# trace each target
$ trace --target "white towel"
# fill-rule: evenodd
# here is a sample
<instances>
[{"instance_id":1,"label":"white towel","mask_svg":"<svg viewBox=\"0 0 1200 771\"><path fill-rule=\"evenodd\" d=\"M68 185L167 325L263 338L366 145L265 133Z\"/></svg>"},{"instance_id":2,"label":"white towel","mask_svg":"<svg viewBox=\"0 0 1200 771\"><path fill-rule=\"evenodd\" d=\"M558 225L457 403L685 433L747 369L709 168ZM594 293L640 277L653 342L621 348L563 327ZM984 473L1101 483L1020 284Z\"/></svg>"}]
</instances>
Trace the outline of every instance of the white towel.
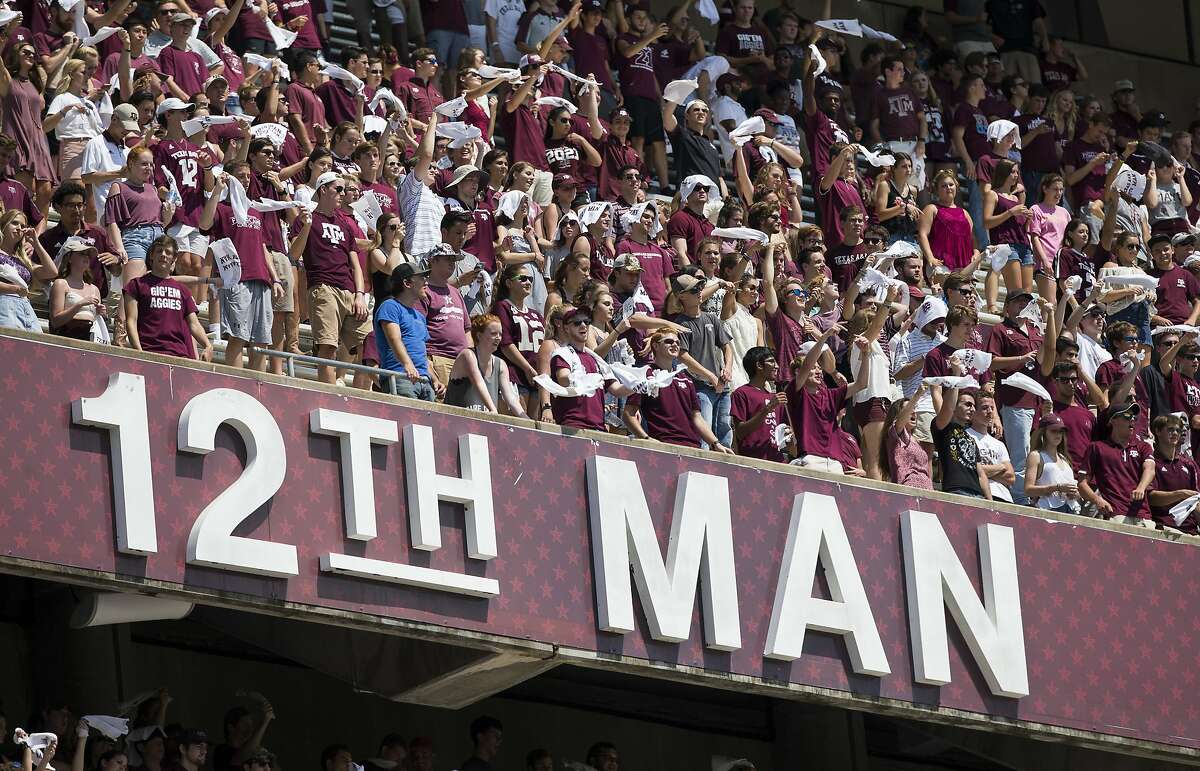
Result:
<instances>
[{"instance_id":1,"label":"white towel","mask_svg":"<svg viewBox=\"0 0 1200 771\"><path fill-rule=\"evenodd\" d=\"M815 22L816 26L843 34L858 37L863 37L863 27L857 19L830 19Z\"/></svg>"},{"instance_id":2,"label":"white towel","mask_svg":"<svg viewBox=\"0 0 1200 771\"><path fill-rule=\"evenodd\" d=\"M1140 202L1144 195L1147 184L1147 177L1126 165L1118 173L1114 182L1114 186L1118 192L1123 194L1136 202Z\"/></svg>"},{"instance_id":3,"label":"white towel","mask_svg":"<svg viewBox=\"0 0 1200 771\"><path fill-rule=\"evenodd\" d=\"M286 126L276 123L260 123L254 125L250 128L251 138L268 138L276 148L281 147L286 140L288 130Z\"/></svg>"},{"instance_id":4,"label":"white towel","mask_svg":"<svg viewBox=\"0 0 1200 771\"><path fill-rule=\"evenodd\" d=\"M359 95L365 95L365 84L359 78L343 68L339 66L331 64L326 64L322 70L322 74L334 79L342 81L350 86L352 91Z\"/></svg>"},{"instance_id":5,"label":"white towel","mask_svg":"<svg viewBox=\"0 0 1200 771\"><path fill-rule=\"evenodd\" d=\"M698 82L694 80L681 79L672 81L665 86L662 93L664 101L668 101L677 104L683 104L683 100L690 94L698 88Z\"/></svg>"},{"instance_id":6,"label":"white towel","mask_svg":"<svg viewBox=\"0 0 1200 771\"><path fill-rule=\"evenodd\" d=\"M457 118L465 111L468 105L464 96L460 96L443 103L435 108L435 112L442 116L452 119Z\"/></svg>"},{"instance_id":7,"label":"white towel","mask_svg":"<svg viewBox=\"0 0 1200 771\"><path fill-rule=\"evenodd\" d=\"M959 361L967 374L983 374L989 370L993 357L991 353L978 349L964 348L956 351L951 355L951 359Z\"/></svg>"},{"instance_id":8,"label":"white towel","mask_svg":"<svg viewBox=\"0 0 1200 771\"><path fill-rule=\"evenodd\" d=\"M224 238L208 244L212 253L224 286L231 287L240 283L242 271L240 259L236 248L229 238Z\"/></svg>"},{"instance_id":9,"label":"white towel","mask_svg":"<svg viewBox=\"0 0 1200 771\"><path fill-rule=\"evenodd\" d=\"M369 103L368 108L370 112L374 112L380 104L385 102L391 106L395 111L407 117L407 112L401 99L390 89L381 87L375 93ZM439 107L444 107L446 103L442 103ZM439 114L444 114L438 109ZM464 101L464 110L465 108L465 99ZM450 100L453 102L458 100Z\"/></svg>"},{"instance_id":10,"label":"white towel","mask_svg":"<svg viewBox=\"0 0 1200 771\"><path fill-rule=\"evenodd\" d=\"M522 74L518 69L502 68L489 65L485 65L476 69L482 78L487 79L503 78L511 82L522 79Z\"/></svg>"},{"instance_id":11,"label":"white towel","mask_svg":"<svg viewBox=\"0 0 1200 771\"><path fill-rule=\"evenodd\" d=\"M1159 282L1159 278L1145 274L1131 274L1127 275L1106 276L1103 280L1106 284L1117 287L1128 286L1141 287L1148 290L1152 290L1157 289Z\"/></svg>"},{"instance_id":12,"label":"white towel","mask_svg":"<svg viewBox=\"0 0 1200 771\"><path fill-rule=\"evenodd\" d=\"M731 228L715 228L710 235L715 237L733 240L752 240L764 244L768 243L769 237L766 233L752 228L744 227L735 227Z\"/></svg>"},{"instance_id":13,"label":"white towel","mask_svg":"<svg viewBox=\"0 0 1200 771\"><path fill-rule=\"evenodd\" d=\"M1174 333L1182 335L1187 334L1200 334L1200 327L1190 325L1178 324L1177 325L1161 326L1153 328L1151 334L1155 336L1162 333Z\"/></svg>"},{"instance_id":14,"label":"white towel","mask_svg":"<svg viewBox=\"0 0 1200 771\"><path fill-rule=\"evenodd\" d=\"M705 20L714 25L720 20L719 12L713 0L699 0L696 6L697 11Z\"/></svg>"},{"instance_id":15,"label":"white towel","mask_svg":"<svg viewBox=\"0 0 1200 771\"><path fill-rule=\"evenodd\" d=\"M277 51L281 51L290 48L298 36L298 33L278 26L273 23L269 17L264 15L262 19L266 26Z\"/></svg>"},{"instance_id":16,"label":"white towel","mask_svg":"<svg viewBox=\"0 0 1200 771\"><path fill-rule=\"evenodd\" d=\"M553 108L563 108L567 109L569 113L573 115L578 111L578 107L566 99L561 97L551 96L544 96L536 99L536 104L544 106L549 106Z\"/></svg>"},{"instance_id":17,"label":"white towel","mask_svg":"<svg viewBox=\"0 0 1200 771\"><path fill-rule=\"evenodd\" d=\"M96 31L96 32L81 39L81 45L88 46L94 46L106 40L119 31L119 27L105 26Z\"/></svg>"},{"instance_id":18,"label":"white towel","mask_svg":"<svg viewBox=\"0 0 1200 771\"><path fill-rule=\"evenodd\" d=\"M124 718L104 715L85 715L82 719L90 726L98 731L109 739L116 739L128 733L128 719Z\"/></svg>"},{"instance_id":19,"label":"white towel","mask_svg":"<svg viewBox=\"0 0 1200 771\"><path fill-rule=\"evenodd\" d=\"M685 370L686 366L681 364L672 370L666 370L652 369L648 366L636 367L614 362L609 365L613 374L621 384L633 390L637 393L653 397L657 395L660 389L667 387L672 383L677 374Z\"/></svg>"},{"instance_id":20,"label":"white towel","mask_svg":"<svg viewBox=\"0 0 1200 771\"><path fill-rule=\"evenodd\" d=\"M449 145L450 149L457 149L481 137L481 132L479 128L462 122L438 123L436 129L436 135L452 139Z\"/></svg>"},{"instance_id":21,"label":"white towel","mask_svg":"<svg viewBox=\"0 0 1200 771\"><path fill-rule=\"evenodd\" d=\"M965 376L941 376L927 377L923 378L923 382L928 385L933 385L957 389L970 389L979 387L979 383L974 377Z\"/></svg>"},{"instance_id":22,"label":"white towel","mask_svg":"<svg viewBox=\"0 0 1200 771\"><path fill-rule=\"evenodd\" d=\"M989 263L993 272L1000 272L1015 255L1011 246L1006 244L999 244L986 247L989 254Z\"/></svg>"},{"instance_id":23,"label":"white towel","mask_svg":"<svg viewBox=\"0 0 1200 771\"><path fill-rule=\"evenodd\" d=\"M549 69L557 73L574 82L578 83L583 87L580 91L581 95L587 92L591 85L591 81L580 76L554 63L550 63Z\"/></svg>"},{"instance_id":24,"label":"white towel","mask_svg":"<svg viewBox=\"0 0 1200 771\"><path fill-rule=\"evenodd\" d=\"M765 120L760 116L753 116L742 122L733 130L729 132L729 139L735 146L740 148L755 136L765 132Z\"/></svg>"},{"instance_id":25,"label":"white towel","mask_svg":"<svg viewBox=\"0 0 1200 771\"><path fill-rule=\"evenodd\" d=\"M880 152L876 152L869 150L862 146L858 146L859 154L863 156L871 165L878 168L880 167L891 166L895 164L895 159L892 155Z\"/></svg>"},{"instance_id":26,"label":"white towel","mask_svg":"<svg viewBox=\"0 0 1200 771\"><path fill-rule=\"evenodd\" d=\"M1200 502L1200 495L1195 495L1187 498L1171 507L1169 512L1176 526L1181 526L1188 517L1195 509Z\"/></svg>"},{"instance_id":27,"label":"white towel","mask_svg":"<svg viewBox=\"0 0 1200 771\"><path fill-rule=\"evenodd\" d=\"M1002 384L1021 389L1033 394L1046 401L1052 401L1051 396L1042 385L1023 373L1013 373L1001 381Z\"/></svg>"}]
</instances>

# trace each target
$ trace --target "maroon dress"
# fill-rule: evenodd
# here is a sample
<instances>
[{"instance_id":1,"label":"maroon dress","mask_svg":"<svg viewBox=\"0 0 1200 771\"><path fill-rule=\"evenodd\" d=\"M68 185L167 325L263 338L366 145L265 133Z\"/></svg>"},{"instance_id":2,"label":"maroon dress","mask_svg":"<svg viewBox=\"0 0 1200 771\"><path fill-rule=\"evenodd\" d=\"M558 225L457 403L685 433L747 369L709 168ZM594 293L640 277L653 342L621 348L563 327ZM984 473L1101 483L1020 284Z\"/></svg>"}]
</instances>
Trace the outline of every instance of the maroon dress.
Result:
<instances>
[{"instance_id":1,"label":"maroon dress","mask_svg":"<svg viewBox=\"0 0 1200 771\"><path fill-rule=\"evenodd\" d=\"M56 182L55 166L51 157L47 137L42 128L42 117L46 107L44 97L30 80L13 77L10 81L9 92L2 102L3 114L3 132L14 139L16 144L7 172L14 177L18 171L29 171L35 179Z\"/></svg>"},{"instance_id":2,"label":"maroon dress","mask_svg":"<svg viewBox=\"0 0 1200 771\"><path fill-rule=\"evenodd\" d=\"M965 210L956 206L944 206L937 204L937 211L928 238L930 249L934 257L942 261L950 271L955 272L970 264L974 254L972 232Z\"/></svg>"}]
</instances>

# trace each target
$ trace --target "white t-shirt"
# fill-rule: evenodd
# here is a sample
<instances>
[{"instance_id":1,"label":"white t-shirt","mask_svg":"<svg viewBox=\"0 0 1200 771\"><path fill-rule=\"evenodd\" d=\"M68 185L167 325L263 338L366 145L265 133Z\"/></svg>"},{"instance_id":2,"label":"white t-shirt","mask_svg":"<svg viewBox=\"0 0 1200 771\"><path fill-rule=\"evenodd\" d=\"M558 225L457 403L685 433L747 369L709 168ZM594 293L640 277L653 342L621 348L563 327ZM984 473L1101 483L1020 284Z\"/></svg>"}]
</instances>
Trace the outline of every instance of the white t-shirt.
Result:
<instances>
[{"instance_id":1,"label":"white t-shirt","mask_svg":"<svg viewBox=\"0 0 1200 771\"><path fill-rule=\"evenodd\" d=\"M54 97L47 109L46 116L52 116L62 112L63 116L55 128L55 135L58 140L89 139L101 134L107 122L102 116L100 107L94 102L68 92L64 92ZM107 101L107 114L111 119L112 108L111 101ZM83 110L75 109L76 105L81 105Z\"/></svg>"},{"instance_id":2,"label":"white t-shirt","mask_svg":"<svg viewBox=\"0 0 1200 771\"><path fill-rule=\"evenodd\" d=\"M517 33L519 21L526 8L525 4L519 0L485 0L483 8L485 15L495 19L497 41L500 47L503 61L509 63L517 63L521 55L516 46ZM492 52L485 52L490 56Z\"/></svg>"},{"instance_id":3,"label":"white t-shirt","mask_svg":"<svg viewBox=\"0 0 1200 771\"><path fill-rule=\"evenodd\" d=\"M81 173L85 175L93 173L112 173L124 168L128 151L123 144L115 144L106 135L102 134L91 139L84 148ZM102 220L108 193L114 179L104 183L92 186L93 202L98 220Z\"/></svg>"},{"instance_id":4,"label":"white t-shirt","mask_svg":"<svg viewBox=\"0 0 1200 771\"><path fill-rule=\"evenodd\" d=\"M979 450L980 462L989 465L1011 462L1010 456L1004 443L988 434L981 433L972 428L968 427L968 434L974 439ZM989 486L994 499L1013 502L1012 495L1008 487L998 481L989 479Z\"/></svg>"},{"instance_id":5,"label":"white t-shirt","mask_svg":"<svg viewBox=\"0 0 1200 771\"><path fill-rule=\"evenodd\" d=\"M856 404L861 403L873 398L889 397L892 392L889 369L889 360L878 341L872 341L869 351L871 365L866 387L855 394L852 401ZM850 354L851 370L857 380L861 366L861 350L856 346L852 346Z\"/></svg>"},{"instance_id":6,"label":"white t-shirt","mask_svg":"<svg viewBox=\"0 0 1200 771\"><path fill-rule=\"evenodd\" d=\"M728 96L723 95L716 98L712 105L713 115L721 145L723 156L727 162L732 159L733 147L728 135L729 130L722 123L731 120L735 127L748 119L747 113L740 103Z\"/></svg>"},{"instance_id":7,"label":"white t-shirt","mask_svg":"<svg viewBox=\"0 0 1200 771\"><path fill-rule=\"evenodd\" d=\"M1090 378L1094 379L1099 366L1112 359L1111 353L1100 344L1081 331L1076 337L1079 348L1079 363L1084 372Z\"/></svg>"}]
</instances>

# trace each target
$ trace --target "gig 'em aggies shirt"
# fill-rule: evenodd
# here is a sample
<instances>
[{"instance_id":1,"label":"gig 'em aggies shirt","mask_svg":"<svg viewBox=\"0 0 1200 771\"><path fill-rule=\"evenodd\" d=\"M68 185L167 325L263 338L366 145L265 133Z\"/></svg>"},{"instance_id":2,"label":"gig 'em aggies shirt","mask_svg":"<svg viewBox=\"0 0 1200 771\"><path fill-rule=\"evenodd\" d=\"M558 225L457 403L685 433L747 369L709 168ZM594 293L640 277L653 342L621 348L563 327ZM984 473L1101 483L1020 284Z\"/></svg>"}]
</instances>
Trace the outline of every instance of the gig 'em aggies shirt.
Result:
<instances>
[{"instance_id":1,"label":"gig 'em aggies shirt","mask_svg":"<svg viewBox=\"0 0 1200 771\"><path fill-rule=\"evenodd\" d=\"M162 278L148 273L128 281L123 288L124 294L137 302L138 312L137 329L142 350L187 358L196 358L188 316L197 313L197 307L189 290L172 278Z\"/></svg>"}]
</instances>

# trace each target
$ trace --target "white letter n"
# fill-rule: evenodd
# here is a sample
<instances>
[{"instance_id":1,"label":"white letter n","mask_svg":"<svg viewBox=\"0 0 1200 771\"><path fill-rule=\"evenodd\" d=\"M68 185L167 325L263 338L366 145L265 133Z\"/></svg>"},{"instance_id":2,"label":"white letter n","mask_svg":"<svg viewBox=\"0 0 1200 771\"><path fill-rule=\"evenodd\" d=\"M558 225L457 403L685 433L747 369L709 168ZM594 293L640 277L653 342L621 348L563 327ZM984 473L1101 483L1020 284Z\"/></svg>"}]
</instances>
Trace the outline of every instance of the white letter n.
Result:
<instances>
[{"instance_id":1,"label":"white letter n","mask_svg":"<svg viewBox=\"0 0 1200 771\"><path fill-rule=\"evenodd\" d=\"M924 684L945 685L951 682L944 600L994 695L1018 698L1029 694L1013 530L993 523L979 526L978 533L984 599L982 604L935 514L910 510L901 515L902 533L915 679Z\"/></svg>"},{"instance_id":2,"label":"white letter n","mask_svg":"<svg viewBox=\"0 0 1200 771\"><path fill-rule=\"evenodd\" d=\"M630 461L596 455L587 460L590 517L597 600L598 627L606 632L629 633L635 629L630 572L631 565L652 638L677 643L689 638L697 581L701 584L706 646L727 652L741 647L740 628L727 479L693 472L679 475L666 562L662 558L636 465Z\"/></svg>"}]
</instances>

